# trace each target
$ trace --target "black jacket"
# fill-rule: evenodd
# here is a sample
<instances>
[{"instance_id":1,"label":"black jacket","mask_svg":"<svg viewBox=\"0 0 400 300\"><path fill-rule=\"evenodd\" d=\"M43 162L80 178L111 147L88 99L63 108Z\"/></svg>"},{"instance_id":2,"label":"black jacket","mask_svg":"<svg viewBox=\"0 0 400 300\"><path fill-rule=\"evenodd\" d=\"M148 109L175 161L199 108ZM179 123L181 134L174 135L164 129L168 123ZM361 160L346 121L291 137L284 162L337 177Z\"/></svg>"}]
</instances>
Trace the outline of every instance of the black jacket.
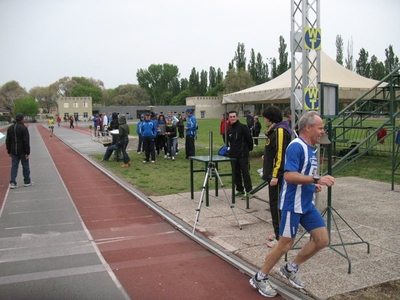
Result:
<instances>
[{"instance_id":1,"label":"black jacket","mask_svg":"<svg viewBox=\"0 0 400 300\"><path fill-rule=\"evenodd\" d=\"M30 155L30 141L29 132L27 128L23 123L17 122L9 127L7 131L6 143L7 153L9 154L18 155L23 154Z\"/></svg>"},{"instance_id":2,"label":"black jacket","mask_svg":"<svg viewBox=\"0 0 400 300\"><path fill-rule=\"evenodd\" d=\"M238 120L229 127L227 131L229 147L228 156L234 158L240 158L249 156L249 151L253 151L253 141L249 129L246 125L242 124Z\"/></svg>"}]
</instances>

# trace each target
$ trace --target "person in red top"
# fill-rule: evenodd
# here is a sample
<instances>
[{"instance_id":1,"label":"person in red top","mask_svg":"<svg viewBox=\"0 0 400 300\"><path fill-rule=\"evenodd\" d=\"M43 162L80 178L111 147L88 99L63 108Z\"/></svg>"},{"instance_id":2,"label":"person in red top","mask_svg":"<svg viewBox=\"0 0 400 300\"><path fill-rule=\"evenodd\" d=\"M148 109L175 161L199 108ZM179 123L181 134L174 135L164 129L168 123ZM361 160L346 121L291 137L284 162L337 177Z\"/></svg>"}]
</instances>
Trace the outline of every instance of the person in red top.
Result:
<instances>
[{"instance_id":1,"label":"person in red top","mask_svg":"<svg viewBox=\"0 0 400 300\"><path fill-rule=\"evenodd\" d=\"M221 120L220 127L220 134L222 137L224 144L226 140L226 133L228 129L230 126L230 122L228 118L227 118L225 113L223 113L223 116Z\"/></svg>"},{"instance_id":2,"label":"person in red top","mask_svg":"<svg viewBox=\"0 0 400 300\"><path fill-rule=\"evenodd\" d=\"M58 127L60 127L60 124L62 120L60 116L58 116L57 119Z\"/></svg>"}]
</instances>

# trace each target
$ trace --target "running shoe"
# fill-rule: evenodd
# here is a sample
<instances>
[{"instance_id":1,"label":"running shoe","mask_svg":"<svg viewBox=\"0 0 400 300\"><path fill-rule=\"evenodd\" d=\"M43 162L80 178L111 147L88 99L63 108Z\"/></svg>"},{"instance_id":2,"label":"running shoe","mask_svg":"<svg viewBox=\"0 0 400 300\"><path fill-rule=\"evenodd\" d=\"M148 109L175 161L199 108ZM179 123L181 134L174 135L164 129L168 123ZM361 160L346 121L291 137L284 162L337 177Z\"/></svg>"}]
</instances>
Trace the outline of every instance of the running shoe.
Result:
<instances>
[{"instance_id":1,"label":"running shoe","mask_svg":"<svg viewBox=\"0 0 400 300\"><path fill-rule=\"evenodd\" d=\"M31 181L30 183L24 184L24 187L29 187L34 185L34 182Z\"/></svg>"},{"instance_id":2,"label":"running shoe","mask_svg":"<svg viewBox=\"0 0 400 300\"><path fill-rule=\"evenodd\" d=\"M242 197L245 193L241 191L237 191L237 194L236 192L235 197Z\"/></svg>"},{"instance_id":3,"label":"running shoe","mask_svg":"<svg viewBox=\"0 0 400 300\"><path fill-rule=\"evenodd\" d=\"M306 287L306 284L302 281L299 273L298 272L291 272L287 270L287 266L285 265L283 265L279 270L280 275L285 278L288 279L291 284L297 288L302 289Z\"/></svg>"},{"instance_id":4,"label":"running shoe","mask_svg":"<svg viewBox=\"0 0 400 300\"><path fill-rule=\"evenodd\" d=\"M275 297L277 294L276 290L272 288L272 287L269 280L268 279L259 281L256 278L257 274L251 278L249 282L250 282L251 286L257 289L258 289L259 293L264 296L267 297Z\"/></svg>"},{"instance_id":5,"label":"running shoe","mask_svg":"<svg viewBox=\"0 0 400 300\"><path fill-rule=\"evenodd\" d=\"M275 239L266 243L267 247L271 248L275 247L278 242L279 241Z\"/></svg>"},{"instance_id":6,"label":"running shoe","mask_svg":"<svg viewBox=\"0 0 400 300\"><path fill-rule=\"evenodd\" d=\"M16 189L18 186L16 183L10 183L10 189Z\"/></svg>"}]
</instances>

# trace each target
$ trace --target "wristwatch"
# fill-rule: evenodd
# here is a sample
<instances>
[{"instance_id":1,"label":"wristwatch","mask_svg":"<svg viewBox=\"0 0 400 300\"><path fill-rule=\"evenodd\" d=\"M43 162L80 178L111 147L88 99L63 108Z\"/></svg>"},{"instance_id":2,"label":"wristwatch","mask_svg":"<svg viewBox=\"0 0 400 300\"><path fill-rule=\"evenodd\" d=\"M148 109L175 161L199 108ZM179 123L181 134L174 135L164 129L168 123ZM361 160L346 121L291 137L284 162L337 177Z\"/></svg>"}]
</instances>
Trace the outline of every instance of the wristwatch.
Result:
<instances>
[{"instance_id":1,"label":"wristwatch","mask_svg":"<svg viewBox=\"0 0 400 300\"><path fill-rule=\"evenodd\" d=\"M315 175L313 176L314 182L314 184L317 184L319 179L320 179L320 176L319 175Z\"/></svg>"}]
</instances>

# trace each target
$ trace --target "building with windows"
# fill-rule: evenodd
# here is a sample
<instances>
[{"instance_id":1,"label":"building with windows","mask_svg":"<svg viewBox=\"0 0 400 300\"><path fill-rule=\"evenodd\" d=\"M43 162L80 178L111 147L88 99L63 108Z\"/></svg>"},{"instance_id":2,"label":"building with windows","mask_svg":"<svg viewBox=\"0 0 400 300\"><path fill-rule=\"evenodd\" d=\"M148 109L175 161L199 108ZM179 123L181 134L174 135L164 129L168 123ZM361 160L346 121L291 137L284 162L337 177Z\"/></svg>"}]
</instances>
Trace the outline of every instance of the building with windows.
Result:
<instances>
[{"instance_id":1,"label":"building with windows","mask_svg":"<svg viewBox=\"0 0 400 300\"><path fill-rule=\"evenodd\" d=\"M83 121L88 121L92 114L92 97L60 97L57 102L58 108L58 112L59 116L63 119L69 118L70 116L74 116L74 118L78 117L78 120Z\"/></svg>"}]
</instances>

